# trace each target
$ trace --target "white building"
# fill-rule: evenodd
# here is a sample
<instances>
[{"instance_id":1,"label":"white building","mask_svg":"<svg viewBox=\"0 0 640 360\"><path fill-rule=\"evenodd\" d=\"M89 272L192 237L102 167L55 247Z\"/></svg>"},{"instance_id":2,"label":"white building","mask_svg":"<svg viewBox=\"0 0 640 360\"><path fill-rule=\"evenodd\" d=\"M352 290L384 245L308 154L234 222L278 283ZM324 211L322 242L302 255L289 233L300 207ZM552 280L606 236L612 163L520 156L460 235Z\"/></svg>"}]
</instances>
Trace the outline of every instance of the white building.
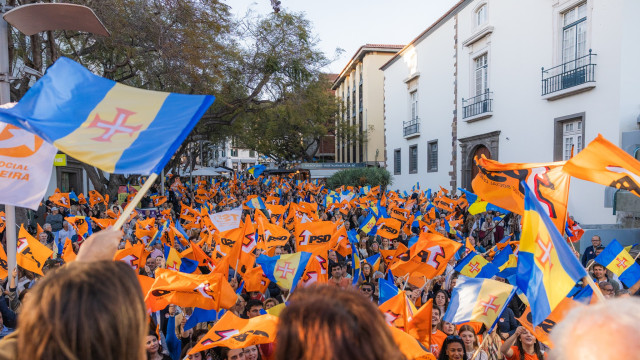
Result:
<instances>
[{"instance_id":1,"label":"white building","mask_svg":"<svg viewBox=\"0 0 640 360\"><path fill-rule=\"evenodd\" d=\"M481 154L501 162L549 162L568 158L572 144L578 152L599 133L633 155L640 146L638 125L640 110L640 68L636 63L640 56L637 37L640 33L640 22L635 18L640 12L639 0L463 0L381 67L384 73L386 166L394 176L394 187L406 191L418 181L424 186L468 187L477 170L473 162L474 156ZM614 189L572 178L568 212L584 224L611 224L617 222L612 210Z\"/></svg>"},{"instance_id":2,"label":"white building","mask_svg":"<svg viewBox=\"0 0 640 360\"><path fill-rule=\"evenodd\" d=\"M237 146L231 138L220 144L215 146L212 163L209 166L224 166L231 169L241 171L245 170L259 163L263 163L266 161L259 161L259 155L255 150L244 149Z\"/></svg>"}]
</instances>

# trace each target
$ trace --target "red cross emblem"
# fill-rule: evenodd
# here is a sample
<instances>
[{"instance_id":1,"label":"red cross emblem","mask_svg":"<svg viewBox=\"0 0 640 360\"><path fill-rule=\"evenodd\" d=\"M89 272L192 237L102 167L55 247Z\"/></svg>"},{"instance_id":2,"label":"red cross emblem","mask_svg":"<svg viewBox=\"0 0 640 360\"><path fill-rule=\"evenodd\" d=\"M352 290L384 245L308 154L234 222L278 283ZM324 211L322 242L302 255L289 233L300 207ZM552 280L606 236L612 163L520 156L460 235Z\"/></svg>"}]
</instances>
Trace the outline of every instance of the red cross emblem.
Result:
<instances>
[{"instance_id":1,"label":"red cross emblem","mask_svg":"<svg viewBox=\"0 0 640 360\"><path fill-rule=\"evenodd\" d=\"M295 268L289 268L290 264L291 263L287 262L284 264L284 268L283 266L278 266L276 270L276 272L280 271L282 272L281 279L286 279L289 273L294 274L295 270Z\"/></svg>"},{"instance_id":2,"label":"red cross emblem","mask_svg":"<svg viewBox=\"0 0 640 360\"><path fill-rule=\"evenodd\" d=\"M624 269L626 269L627 266L626 261L627 263L627 259L623 258L616 258L616 259L618 262L617 267Z\"/></svg>"},{"instance_id":3,"label":"red cross emblem","mask_svg":"<svg viewBox=\"0 0 640 360\"><path fill-rule=\"evenodd\" d=\"M469 264L470 268L469 272L472 273L481 271L480 270L480 264L477 262L473 263L471 263Z\"/></svg>"},{"instance_id":4,"label":"red cross emblem","mask_svg":"<svg viewBox=\"0 0 640 360\"><path fill-rule=\"evenodd\" d=\"M117 112L113 122L107 122L101 119L97 113L95 118L87 128L99 128L104 130L103 134L97 137L92 138L92 140L103 142L111 142L111 137L117 133L125 133L131 135L136 132L139 131L142 125L132 126L126 126L126 122L131 115L135 114L135 112L119 108L116 108Z\"/></svg>"},{"instance_id":5,"label":"red cross emblem","mask_svg":"<svg viewBox=\"0 0 640 360\"><path fill-rule=\"evenodd\" d=\"M550 259L551 255L551 252L553 248L553 244L551 240L548 241L550 242L544 243L540 237L539 235L536 240L537 244L542 251L540 255L537 259L544 269L548 263L549 267L549 271L552 268L553 264L552 265Z\"/></svg>"},{"instance_id":6,"label":"red cross emblem","mask_svg":"<svg viewBox=\"0 0 640 360\"><path fill-rule=\"evenodd\" d=\"M484 309L483 310L483 316L487 315L489 310L493 310L496 314L500 304L494 304L494 301L498 298L495 296L490 295L488 302L481 302L480 306L481 305Z\"/></svg>"}]
</instances>

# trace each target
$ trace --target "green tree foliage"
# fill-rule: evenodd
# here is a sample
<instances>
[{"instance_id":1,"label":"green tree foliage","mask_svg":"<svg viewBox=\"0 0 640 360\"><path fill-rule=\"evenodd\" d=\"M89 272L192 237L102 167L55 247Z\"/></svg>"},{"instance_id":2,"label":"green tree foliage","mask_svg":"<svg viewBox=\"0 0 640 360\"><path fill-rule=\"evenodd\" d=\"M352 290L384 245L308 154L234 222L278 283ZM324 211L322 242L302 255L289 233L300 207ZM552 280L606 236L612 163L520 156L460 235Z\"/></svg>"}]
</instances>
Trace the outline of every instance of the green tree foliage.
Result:
<instances>
[{"instance_id":1,"label":"green tree foliage","mask_svg":"<svg viewBox=\"0 0 640 360\"><path fill-rule=\"evenodd\" d=\"M362 168L348 169L340 171L331 176L327 181L328 188L333 189L343 186L380 186L383 188L392 184L393 180L391 174L386 169L382 168L368 167L370 168Z\"/></svg>"}]
</instances>

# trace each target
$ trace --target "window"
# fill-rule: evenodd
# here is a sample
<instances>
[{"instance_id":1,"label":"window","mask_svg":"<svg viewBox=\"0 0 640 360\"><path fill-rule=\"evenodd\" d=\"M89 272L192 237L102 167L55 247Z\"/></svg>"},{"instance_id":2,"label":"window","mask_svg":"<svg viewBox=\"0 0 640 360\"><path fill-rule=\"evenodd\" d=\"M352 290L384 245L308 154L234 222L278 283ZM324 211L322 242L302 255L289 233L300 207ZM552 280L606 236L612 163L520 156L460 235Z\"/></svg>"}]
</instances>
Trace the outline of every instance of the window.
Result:
<instances>
[{"instance_id":1,"label":"window","mask_svg":"<svg viewBox=\"0 0 640 360\"><path fill-rule=\"evenodd\" d=\"M482 25L486 23L487 19L487 5L482 5L475 13L475 26L477 27Z\"/></svg>"},{"instance_id":2,"label":"window","mask_svg":"<svg viewBox=\"0 0 640 360\"><path fill-rule=\"evenodd\" d=\"M238 150L236 149L231 149L231 156L233 157L237 157L238 155Z\"/></svg>"},{"instance_id":3,"label":"window","mask_svg":"<svg viewBox=\"0 0 640 360\"><path fill-rule=\"evenodd\" d=\"M411 115L411 120L413 120L417 119L418 115L418 95L417 90L410 93L410 97Z\"/></svg>"},{"instance_id":4,"label":"window","mask_svg":"<svg viewBox=\"0 0 640 360\"><path fill-rule=\"evenodd\" d=\"M427 171L430 172L437 172L438 170L438 144L437 140L433 140L435 141L430 141L428 144L428 155L427 153L428 161L428 167Z\"/></svg>"},{"instance_id":5,"label":"window","mask_svg":"<svg viewBox=\"0 0 640 360\"><path fill-rule=\"evenodd\" d=\"M251 157L255 157L256 155L254 150L250 150L249 156Z\"/></svg>"},{"instance_id":6,"label":"window","mask_svg":"<svg viewBox=\"0 0 640 360\"><path fill-rule=\"evenodd\" d=\"M488 55L486 53L474 59L475 77L475 96L481 95L488 91Z\"/></svg>"},{"instance_id":7,"label":"window","mask_svg":"<svg viewBox=\"0 0 640 360\"><path fill-rule=\"evenodd\" d=\"M556 161L568 160L570 158L572 147L574 155L581 151L584 147L585 129L585 112L557 118L554 120L554 155L553 160Z\"/></svg>"},{"instance_id":8,"label":"window","mask_svg":"<svg viewBox=\"0 0 640 360\"><path fill-rule=\"evenodd\" d=\"M562 62L564 65L564 71L572 70L585 64L586 58L582 58L587 54L587 28L586 15L587 11L586 2L569 10L563 14L562 25Z\"/></svg>"},{"instance_id":9,"label":"window","mask_svg":"<svg viewBox=\"0 0 640 360\"><path fill-rule=\"evenodd\" d=\"M225 157L225 150L221 150L220 155L221 153L220 157Z\"/></svg>"},{"instance_id":10,"label":"window","mask_svg":"<svg viewBox=\"0 0 640 360\"><path fill-rule=\"evenodd\" d=\"M394 174L397 175L401 174L401 151L400 149L396 149L394 152Z\"/></svg>"},{"instance_id":11,"label":"window","mask_svg":"<svg viewBox=\"0 0 640 360\"><path fill-rule=\"evenodd\" d=\"M417 145L414 145L409 147L409 173L412 174L417 173L418 161L418 149Z\"/></svg>"},{"instance_id":12,"label":"window","mask_svg":"<svg viewBox=\"0 0 640 360\"><path fill-rule=\"evenodd\" d=\"M569 160L571 156L572 147L575 155L582 150L582 120L576 120L572 121L563 123L563 160Z\"/></svg>"}]
</instances>

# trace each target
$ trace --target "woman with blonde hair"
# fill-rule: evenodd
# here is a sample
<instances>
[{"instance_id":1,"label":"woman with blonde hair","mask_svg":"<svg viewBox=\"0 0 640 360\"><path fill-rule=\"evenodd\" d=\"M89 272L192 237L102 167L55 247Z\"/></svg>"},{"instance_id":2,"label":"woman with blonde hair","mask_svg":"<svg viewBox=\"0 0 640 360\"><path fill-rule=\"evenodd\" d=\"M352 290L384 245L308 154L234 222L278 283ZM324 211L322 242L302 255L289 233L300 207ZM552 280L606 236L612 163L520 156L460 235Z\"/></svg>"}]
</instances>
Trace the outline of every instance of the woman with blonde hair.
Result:
<instances>
[{"instance_id":1,"label":"woman with blonde hair","mask_svg":"<svg viewBox=\"0 0 640 360\"><path fill-rule=\"evenodd\" d=\"M479 346L477 335L473 327L469 325L465 324L460 327L458 333L464 344L464 348L468 359L473 359L473 354L478 350ZM482 350L480 350L475 360L488 360L488 356L486 352Z\"/></svg>"}]
</instances>

